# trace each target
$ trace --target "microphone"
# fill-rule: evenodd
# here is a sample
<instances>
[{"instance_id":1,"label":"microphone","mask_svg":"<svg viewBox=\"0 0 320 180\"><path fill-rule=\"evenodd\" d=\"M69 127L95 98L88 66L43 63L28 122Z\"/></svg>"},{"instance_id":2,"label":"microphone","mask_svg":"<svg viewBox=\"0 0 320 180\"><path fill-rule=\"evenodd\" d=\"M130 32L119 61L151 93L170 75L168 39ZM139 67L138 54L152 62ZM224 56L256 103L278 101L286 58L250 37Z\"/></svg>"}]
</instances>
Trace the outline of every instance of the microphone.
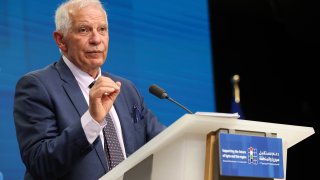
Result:
<instances>
[{"instance_id":1,"label":"microphone","mask_svg":"<svg viewBox=\"0 0 320 180\"><path fill-rule=\"evenodd\" d=\"M155 84L152 84L149 88L149 92L157 97L161 99L164 99L165 98L179 106L185 110L190 114L193 114L193 112L188 109L173 99L169 97L169 96L164 89L161 88Z\"/></svg>"}]
</instances>

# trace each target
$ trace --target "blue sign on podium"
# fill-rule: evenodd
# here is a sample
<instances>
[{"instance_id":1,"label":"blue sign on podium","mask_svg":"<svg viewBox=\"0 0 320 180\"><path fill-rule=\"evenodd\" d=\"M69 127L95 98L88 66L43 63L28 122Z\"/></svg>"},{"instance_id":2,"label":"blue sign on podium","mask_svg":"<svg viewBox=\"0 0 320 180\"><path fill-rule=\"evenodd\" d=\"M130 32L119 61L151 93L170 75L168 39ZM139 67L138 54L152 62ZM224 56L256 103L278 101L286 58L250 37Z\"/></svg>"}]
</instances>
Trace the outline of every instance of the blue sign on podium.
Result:
<instances>
[{"instance_id":1,"label":"blue sign on podium","mask_svg":"<svg viewBox=\"0 0 320 180\"><path fill-rule=\"evenodd\" d=\"M278 138L253 136L232 134L219 133L219 147L220 169L220 176L233 176L248 177L271 178L284 178L283 161L282 139Z\"/></svg>"}]
</instances>

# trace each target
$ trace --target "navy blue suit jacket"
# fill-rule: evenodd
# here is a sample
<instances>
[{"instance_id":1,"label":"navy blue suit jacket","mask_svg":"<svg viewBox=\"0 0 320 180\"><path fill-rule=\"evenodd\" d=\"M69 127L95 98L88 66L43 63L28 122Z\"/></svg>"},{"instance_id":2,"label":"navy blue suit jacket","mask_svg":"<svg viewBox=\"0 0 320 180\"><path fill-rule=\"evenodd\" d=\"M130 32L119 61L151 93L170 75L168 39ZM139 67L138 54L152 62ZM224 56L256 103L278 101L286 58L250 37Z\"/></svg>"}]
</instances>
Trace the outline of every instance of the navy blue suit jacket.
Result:
<instances>
[{"instance_id":1,"label":"navy blue suit jacket","mask_svg":"<svg viewBox=\"0 0 320 180\"><path fill-rule=\"evenodd\" d=\"M25 179L50 179L87 180L97 179L108 172L108 166L101 142L99 137L91 144L88 142L80 121L81 116L88 110L88 106L80 88L75 78L62 59L61 60L43 69L29 73L22 77L18 82L16 88L14 104L14 118L19 146L22 159L26 167ZM116 110L120 121L126 153L129 156L151 139L159 133L165 128L145 105L143 98L131 82L123 78L105 73L101 74L121 83L121 91L114 104Z\"/></svg>"}]
</instances>

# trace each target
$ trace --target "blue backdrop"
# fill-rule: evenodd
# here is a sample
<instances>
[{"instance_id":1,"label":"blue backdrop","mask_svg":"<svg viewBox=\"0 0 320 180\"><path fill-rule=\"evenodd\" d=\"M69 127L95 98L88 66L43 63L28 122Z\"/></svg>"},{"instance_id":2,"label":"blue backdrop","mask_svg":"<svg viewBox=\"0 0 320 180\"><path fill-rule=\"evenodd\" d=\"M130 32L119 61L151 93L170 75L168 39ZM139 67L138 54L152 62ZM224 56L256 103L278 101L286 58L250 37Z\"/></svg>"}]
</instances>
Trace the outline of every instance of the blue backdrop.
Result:
<instances>
[{"instance_id":1,"label":"blue backdrop","mask_svg":"<svg viewBox=\"0 0 320 180\"><path fill-rule=\"evenodd\" d=\"M210 32L207 0L165 0L159 1L151 0L145 1L118 0L114 1L103 1L108 12L110 40L108 58L102 69L122 76L133 81L144 96L146 102L164 124L169 125L186 112L170 102L161 101L148 93L148 88L151 84L155 83L166 89L169 95L193 111L215 111L215 103L212 66L212 58L210 42ZM24 0L1 0L0 11L0 114L0 179L23 179L24 166L21 161L13 121L13 99L16 81L25 73L45 66L59 59L60 55L51 34L54 30L54 13L61 0L40 1Z\"/></svg>"}]
</instances>

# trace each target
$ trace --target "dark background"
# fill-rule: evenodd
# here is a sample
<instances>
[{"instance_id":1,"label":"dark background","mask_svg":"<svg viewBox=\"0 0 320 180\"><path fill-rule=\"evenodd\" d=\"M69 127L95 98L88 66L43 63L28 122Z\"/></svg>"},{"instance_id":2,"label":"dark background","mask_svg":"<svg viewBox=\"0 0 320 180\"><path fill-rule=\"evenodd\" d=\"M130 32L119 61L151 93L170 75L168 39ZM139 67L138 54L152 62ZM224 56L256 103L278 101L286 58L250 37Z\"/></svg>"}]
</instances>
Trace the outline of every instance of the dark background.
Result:
<instances>
[{"instance_id":1,"label":"dark background","mask_svg":"<svg viewBox=\"0 0 320 180\"><path fill-rule=\"evenodd\" d=\"M319 112L320 97L318 61L320 60L320 40L319 36L320 12L319 2L307 0L209 0L211 22L212 38L217 106L217 112L230 112L232 97L232 90L231 77L235 74L240 74L240 84L241 104L245 119L258 121L314 127L316 134L295 145L288 150L287 179L292 180L317 179L318 171L317 164L319 149L319 137L318 133L319 125Z\"/></svg>"}]
</instances>

